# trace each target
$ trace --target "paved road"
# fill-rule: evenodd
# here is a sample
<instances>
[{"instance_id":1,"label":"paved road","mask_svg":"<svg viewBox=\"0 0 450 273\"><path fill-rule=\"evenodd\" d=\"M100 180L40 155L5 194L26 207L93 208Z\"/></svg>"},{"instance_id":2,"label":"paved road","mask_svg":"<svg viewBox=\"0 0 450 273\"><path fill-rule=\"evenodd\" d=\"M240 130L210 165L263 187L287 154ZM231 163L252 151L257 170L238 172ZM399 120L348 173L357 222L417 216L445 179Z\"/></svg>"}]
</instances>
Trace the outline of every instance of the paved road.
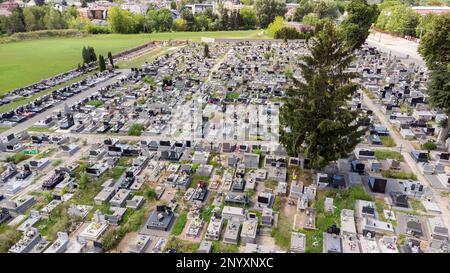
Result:
<instances>
[{"instance_id":1,"label":"paved road","mask_svg":"<svg viewBox=\"0 0 450 273\"><path fill-rule=\"evenodd\" d=\"M413 62L425 67L425 64L422 58L418 52L418 43L401 38L378 32L373 31L369 36L366 41L370 45L376 47L383 52L389 53L390 52L394 55L402 59L407 62ZM408 59L405 58L409 55Z\"/></svg>"},{"instance_id":2,"label":"paved road","mask_svg":"<svg viewBox=\"0 0 450 273\"><path fill-rule=\"evenodd\" d=\"M18 133L27 129L32 126L37 122L45 118L50 115L55 111L63 108L65 104L69 105L69 106L74 104L79 101L93 94L102 88L116 81L116 79L121 76L118 75L107 80L101 83L98 83L97 85L71 97L64 101L60 101L50 108L43 112L36 115L30 119L18 124L10 129L1 133L0 134L0 138L8 135L14 133ZM130 71L129 69L121 69L117 70L122 74L126 73Z\"/></svg>"}]
</instances>

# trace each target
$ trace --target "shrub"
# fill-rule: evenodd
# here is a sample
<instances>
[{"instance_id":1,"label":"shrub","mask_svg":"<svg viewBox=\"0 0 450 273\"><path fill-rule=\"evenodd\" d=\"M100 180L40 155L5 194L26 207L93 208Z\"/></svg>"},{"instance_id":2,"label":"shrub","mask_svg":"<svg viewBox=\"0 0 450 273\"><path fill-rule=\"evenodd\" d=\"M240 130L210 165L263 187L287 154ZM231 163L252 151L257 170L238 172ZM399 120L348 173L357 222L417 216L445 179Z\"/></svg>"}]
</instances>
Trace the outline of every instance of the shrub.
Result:
<instances>
[{"instance_id":1,"label":"shrub","mask_svg":"<svg viewBox=\"0 0 450 273\"><path fill-rule=\"evenodd\" d=\"M422 145L422 148L428 151L435 150L437 149L437 147L436 143L430 140L427 141L427 142Z\"/></svg>"},{"instance_id":2,"label":"shrub","mask_svg":"<svg viewBox=\"0 0 450 273\"><path fill-rule=\"evenodd\" d=\"M129 128L128 133L129 136L139 136L141 135L144 128L144 125L139 123L135 123Z\"/></svg>"},{"instance_id":3,"label":"shrub","mask_svg":"<svg viewBox=\"0 0 450 273\"><path fill-rule=\"evenodd\" d=\"M29 158L30 156L25 154L21 152L20 152L10 156L6 157L5 161L7 162L11 162L15 164L17 164Z\"/></svg>"},{"instance_id":4,"label":"shrub","mask_svg":"<svg viewBox=\"0 0 450 273\"><path fill-rule=\"evenodd\" d=\"M96 106L94 107L98 108L101 107L104 103L103 101L99 100L92 100L86 103L86 105Z\"/></svg>"},{"instance_id":5,"label":"shrub","mask_svg":"<svg viewBox=\"0 0 450 273\"><path fill-rule=\"evenodd\" d=\"M305 38L305 34L298 32L295 28L291 27L283 27L275 32L274 38L277 39L282 39L286 40L295 39L301 39Z\"/></svg>"},{"instance_id":6,"label":"shrub","mask_svg":"<svg viewBox=\"0 0 450 273\"><path fill-rule=\"evenodd\" d=\"M155 200L157 198L157 194L155 190L151 188L150 188L146 190L145 191L144 193L146 197L150 200Z\"/></svg>"},{"instance_id":7,"label":"shrub","mask_svg":"<svg viewBox=\"0 0 450 273\"><path fill-rule=\"evenodd\" d=\"M88 23L90 24L86 24L83 28L83 30L90 34L109 34L110 32L109 28L107 26L97 25L99 24Z\"/></svg>"}]
</instances>

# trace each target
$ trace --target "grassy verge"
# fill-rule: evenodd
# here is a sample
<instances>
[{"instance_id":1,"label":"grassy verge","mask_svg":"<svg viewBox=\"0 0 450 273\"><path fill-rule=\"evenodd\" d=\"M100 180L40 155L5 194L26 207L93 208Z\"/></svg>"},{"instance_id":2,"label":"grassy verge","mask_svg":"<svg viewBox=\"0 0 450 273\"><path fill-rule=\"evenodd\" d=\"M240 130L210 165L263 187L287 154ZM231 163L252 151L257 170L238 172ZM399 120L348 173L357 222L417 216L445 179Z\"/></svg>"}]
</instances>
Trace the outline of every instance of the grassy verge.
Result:
<instances>
[{"instance_id":1,"label":"grassy verge","mask_svg":"<svg viewBox=\"0 0 450 273\"><path fill-rule=\"evenodd\" d=\"M179 215L172 229L171 234L177 236L181 234L185 225L186 225L187 221L187 213L183 213Z\"/></svg>"},{"instance_id":2,"label":"grassy verge","mask_svg":"<svg viewBox=\"0 0 450 273\"><path fill-rule=\"evenodd\" d=\"M27 155L22 152L19 152L15 154L10 156L7 156L5 159L6 162L11 162L15 164L17 164L31 157L32 156Z\"/></svg>"},{"instance_id":3,"label":"grassy verge","mask_svg":"<svg viewBox=\"0 0 450 273\"><path fill-rule=\"evenodd\" d=\"M398 171L388 170L381 170L381 173L383 177L397 179L402 179L406 180L410 179L413 180L417 180L417 176L413 173L409 172Z\"/></svg>"},{"instance_id":4,"label":"grassy verge","mask_svg":"<svg viewBox=\"0 0 450 273\"><path fill-rule=\"evenodd\" d=\"M392 159L400 161L404 161L404 158L402 154L396 151L384 150L377 149L376 151L375 149L375 156L377 160L381 160Z\"/></svg>"},{"instance_id":5,"label":"grassy verge","mask_svg":"<svg viewBox=\"0 0 450 273\"><path fill-rule=\"evenodd\" d=\"M277 227L273 228L271 234L275 241L276 245L280 247L281 249L288 250L290 247L291 234L292 228L291 230L291 225L287 216L283 215L284 214L279 214L278 222Z\"/></svg>"},{"instance_id":6,"label":"grassy verge","mask_svg":"<svg viewBox=\"0 0 450 273\"><path fill-rule=\"evenodd\" d=\"M363 187L350 187L352 188L338 190L332 189L327 189L323 191L319 191L316 202L312 205L316 210L316 230L298 230L307 235L306 250L307 253L321 253L323 250L323 234L331 225L335 224L339 226L340 222L340 216L342 209L349 209L354 210L356 200L364 200L373 201L373 198L365 192ZM335 206L334 213L325 213L324 202L326 197L330 197L334 199L333 205ZM315 246L312 242L316 242Z\"/></svg>"},{"instance_id":7,"label":"grassy verge","mask_svg":"<svg viewBox=\"0 0 450 273\"><path fill-rule=\"evenodd\" d=\"M52 129L47 127L33 126L30 127L26 130L31 132L46 133L51 133L55 131L55 130Z\"/></svg>"},{"instance_id":8,"label":"grassy verge","mask_svg":"<svg viewBox=\"0 0 450 273\"><path fill-rule=\"evenodd\" d=\"M96 99L92 100L91 100L86 103L86 105L94 106L94 107L98 108L104 105L104 102L100 100L94 100Z\"/></svg>"},{"instance_id":9,"label":"grassy verge","mask_svg":"<svg viewBox=\"0 0 450 273\"><path fill-rule=\"evenodd\" d=\"M396 144L392 137L388 136L381 136L380 139L383 145L383 146L388 147L395 147L396 145Z\"/></svg>"},{"instance_id":10,"label":"grassy verge","mask_svg":"<svg viewBox=\"0 0 450 273\"><path fill-rule=\"evenodd\" d=\"M167 250L172 249L179 253L193 253L197 252L198 249L200 244L198 243L192 243L187 241L181 240L175 237L171 236L168 240L166 245L165 248Z\"/></svg>"}]
</instances>

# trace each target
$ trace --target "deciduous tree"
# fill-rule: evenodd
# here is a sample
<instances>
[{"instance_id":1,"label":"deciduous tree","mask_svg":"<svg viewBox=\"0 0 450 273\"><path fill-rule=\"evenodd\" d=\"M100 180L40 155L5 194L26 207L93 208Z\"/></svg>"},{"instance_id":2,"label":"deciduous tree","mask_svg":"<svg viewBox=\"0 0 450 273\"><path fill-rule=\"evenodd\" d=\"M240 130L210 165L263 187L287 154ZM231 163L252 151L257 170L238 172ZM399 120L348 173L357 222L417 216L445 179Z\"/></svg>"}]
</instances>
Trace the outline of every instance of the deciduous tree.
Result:
<instances>
[{"instance_id":1,"label":"deciduous tree","mask_svg":"<svg viewBox=\"0 0 450 273\"><path fill-rule=\"evenodd\" d=\"M378 9L376 5L369 5L366 0L351 0L347 5L347 16L344 20L340 25L349 45L355 49L360 47L364 43L367 38L369 34L369 30L371 26L376 20L379 13Z\"/></svg>"},{"instance_id":2,"label":"deciduous tree","mask_svg":"<svg viewBox=\"0 0 450 273\"><path fill-rule=\"evenodd\" d=\"M255 5L255 9L259 22L261 28L265 28L278 16L284 16L287 11L286 4L286 2L281 0L256 0Z\"/></svg>"},{"instance_id":3,"label":"deciduous tree","mask_svg":"<svg viewBox=\"0 0 450 273\"><path fill-rule=\"evenodd\" d=\"M423 37L420 42L419 51L423 57L430 72L430 76L428 82L428 88L427 92L429 96L429 101L433 106L444 110L446 114L450 117L450 34L450 14L443 14L433 18L433 21L430 29ZM447 125L443 127L439 136L439 142L443 143L447 137L450 129L450 119L447 119Z\"/></svg>"}]
</instances>

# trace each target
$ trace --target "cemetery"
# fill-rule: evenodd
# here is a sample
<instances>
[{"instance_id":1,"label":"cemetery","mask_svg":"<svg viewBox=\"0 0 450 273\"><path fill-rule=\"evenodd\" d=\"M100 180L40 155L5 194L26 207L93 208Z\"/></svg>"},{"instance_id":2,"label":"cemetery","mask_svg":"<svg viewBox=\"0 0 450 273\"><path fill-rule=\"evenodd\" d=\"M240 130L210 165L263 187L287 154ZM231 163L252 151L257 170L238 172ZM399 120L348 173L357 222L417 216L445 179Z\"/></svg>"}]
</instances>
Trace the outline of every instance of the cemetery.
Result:
<instances>
[{"instance_id":1,"label":"cemetery","mask_svg":"<svg viewBox=\"0 0 450 273\"><path fill-rule=\"evenodd\" d=\"M428 141L436 141L440 130L438 123L443 114L431 108L423 91L426 78L426 71L365 45L359 51L349 70L360 73L361 89L354 94L349 105L368 116L368 129L360 144L344 158L339 159L320 170L312 170L309 159L301 155L290 157L279 141L281 109L286 90L293 82L288 73L301 80L298 58L308 53L303 41L275 41L238 40L223 42L209 42L207 54L204 43L190 42L124 73L112 72L97 73L80 82L42 97L36 101L0 116L0 124L20 124L55 105L63 106L33 124L47 130L10 134L0 139L0 189L1 225L12 223L11 228L21 232L23 238L7 250L11 252L130 252L135 253L178 252L176 239L202 253L229 250L241 252L328 252L360 253L417 251L420 241L434 240L423 252L445 252L448 246L448 236L434 188L449 189L449 154L443 150L429 151L421 147ZM36 86L27 87L15 92L39 92L77 75L66 74ZM88 90L98 84L97 90L72 103L65 104L66 98ZM430 186L423 177L432 181Z\"/></svg>"}]
</instances>

